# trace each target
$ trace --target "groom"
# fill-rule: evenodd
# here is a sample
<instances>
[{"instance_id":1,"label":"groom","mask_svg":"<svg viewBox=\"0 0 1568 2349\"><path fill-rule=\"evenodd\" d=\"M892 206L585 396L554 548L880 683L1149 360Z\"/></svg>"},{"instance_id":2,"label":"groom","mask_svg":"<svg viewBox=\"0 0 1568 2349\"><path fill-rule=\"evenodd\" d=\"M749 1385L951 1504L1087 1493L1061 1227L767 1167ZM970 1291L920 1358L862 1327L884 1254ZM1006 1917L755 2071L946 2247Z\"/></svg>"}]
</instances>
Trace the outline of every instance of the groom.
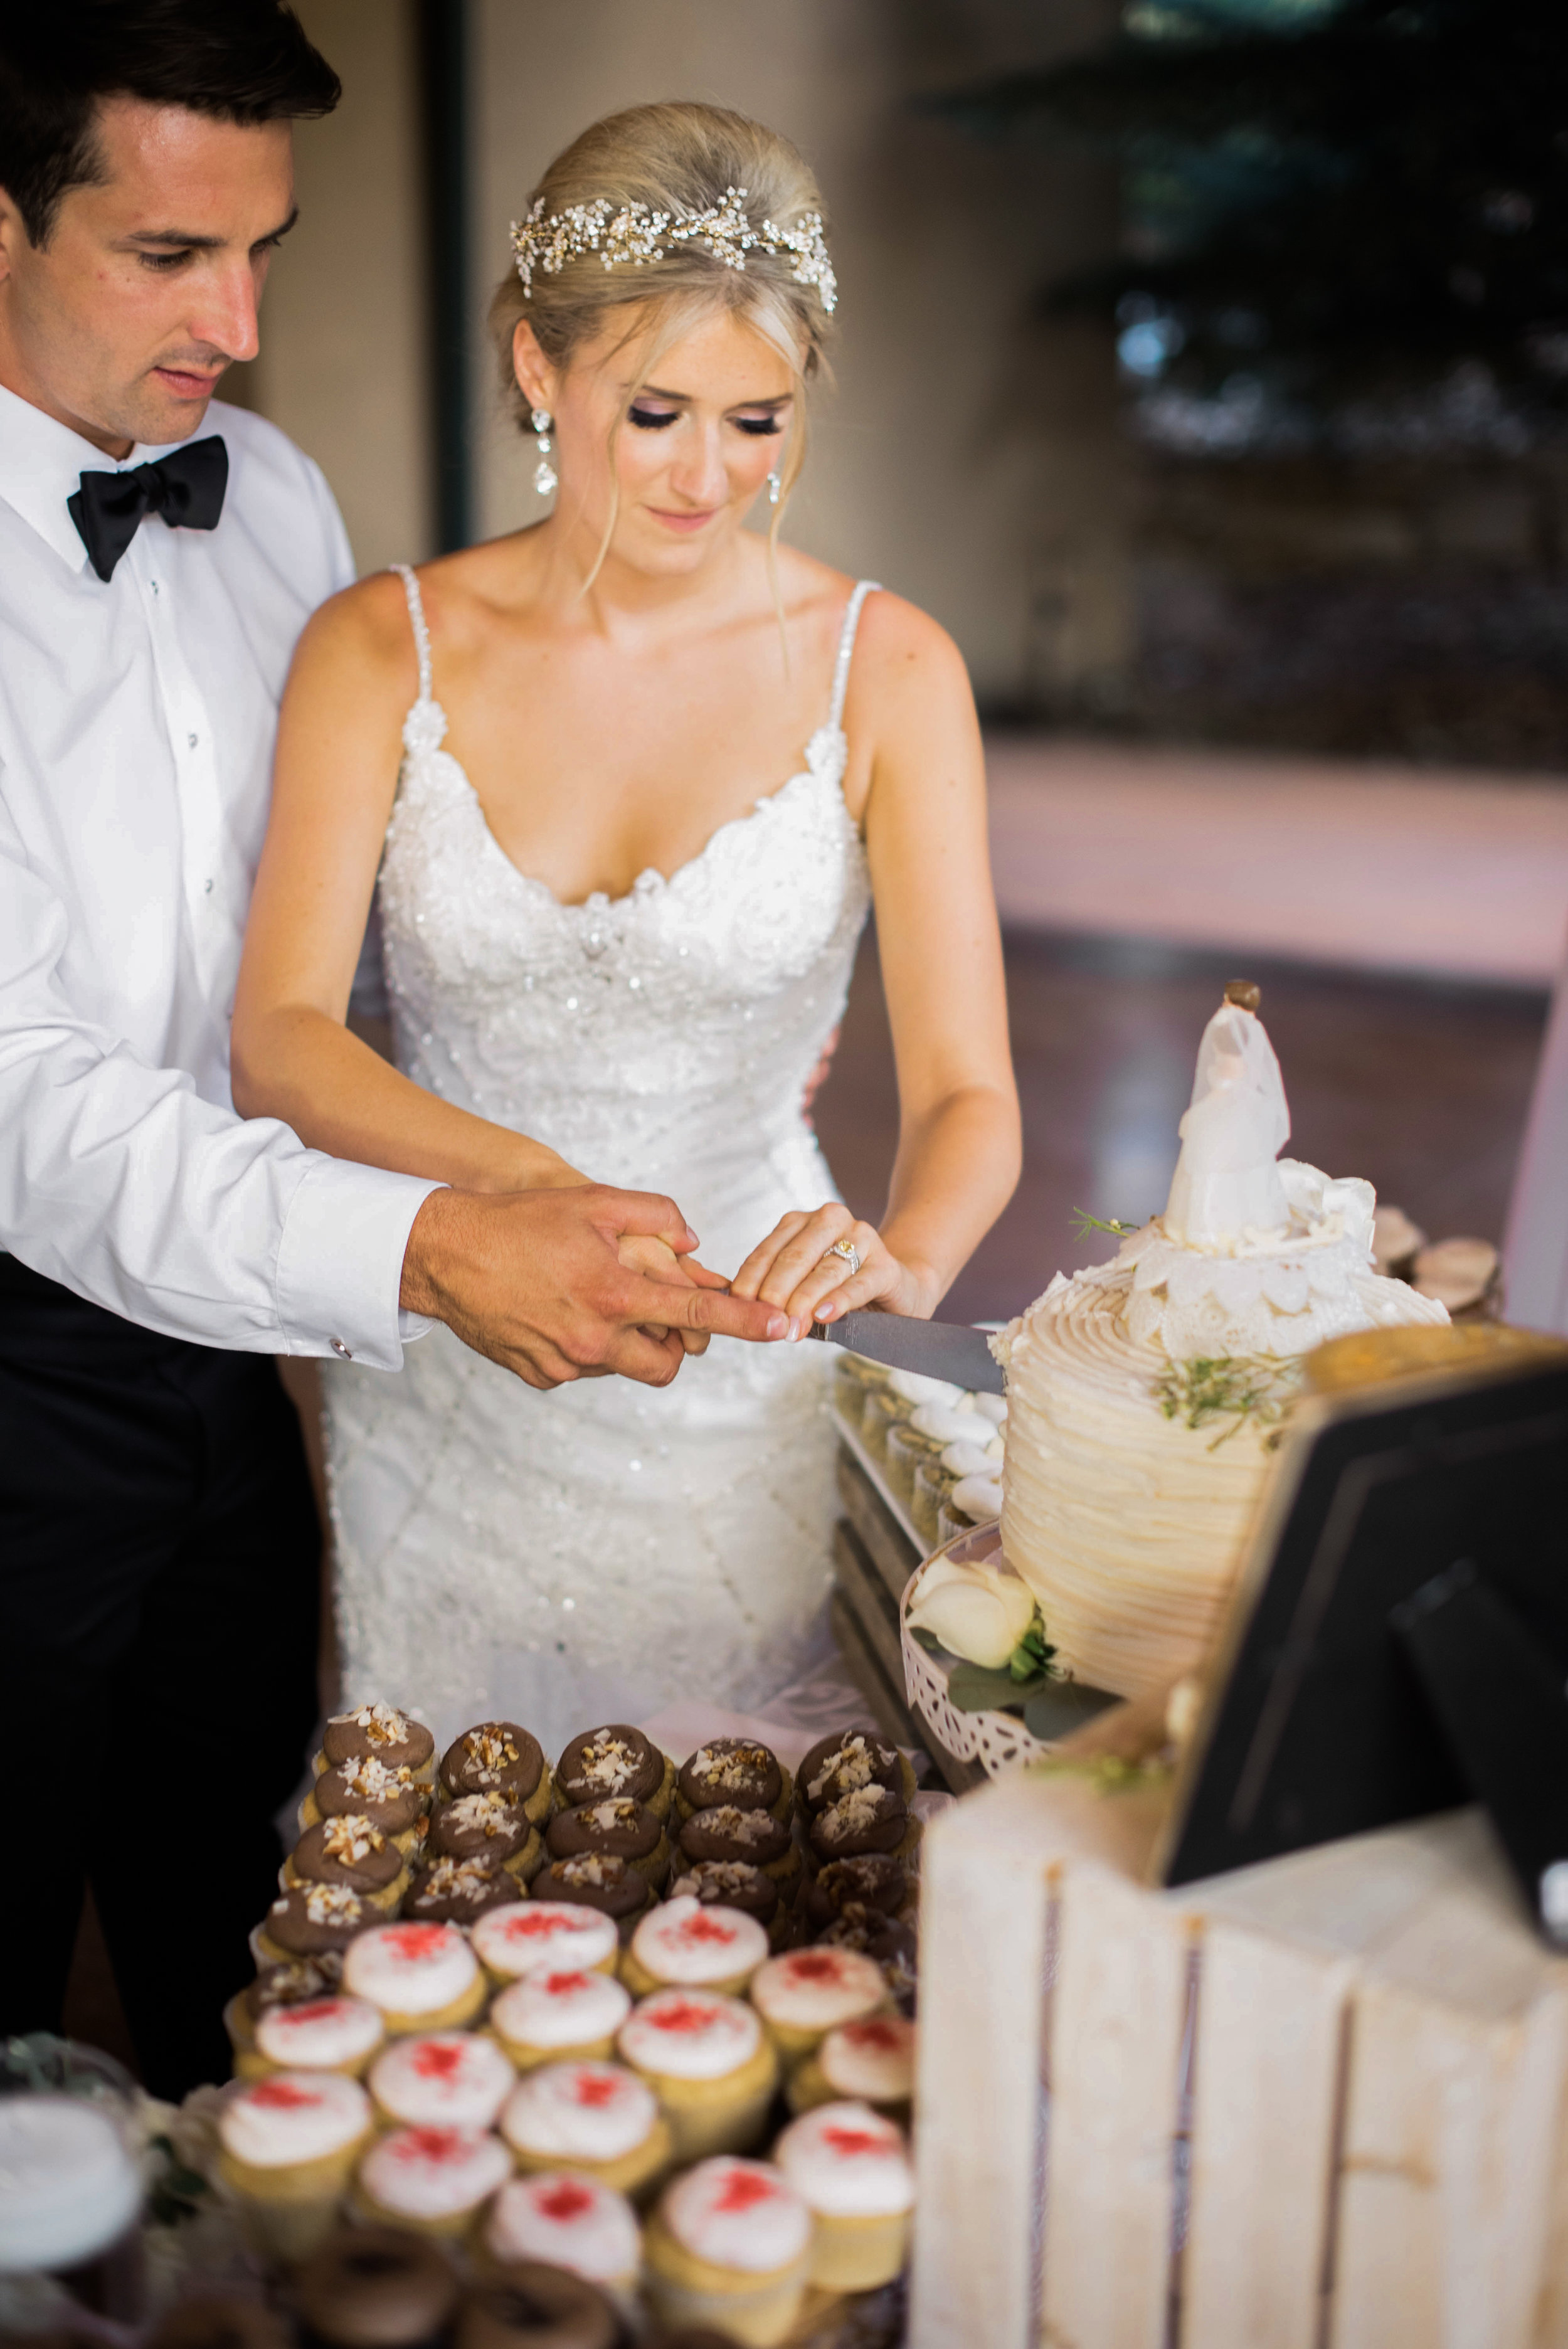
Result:
<instances>
[{"instance_id":1,"label":"groom","mask_svg":"<svg viewBox=\"0 0 1568 2349\"><path fill-rule=\"evenodd\" d=\"M278 1856L269 1820L295 1781L314 1717L318 1533L296 1423L268 1355L335 1355L391 1371L430 1316L537 1388L605 1371L663 1385L710 1330L760 1340L785 1334L785 1317L700 1284L663 1286L621 1268L619 1237L656 1233L682 1254L696 1244L672 1201L595 1186L487 1197L328 1158L273 1121L240 1122L230 1102L227 1031L250 887L264 827L275 711L294 642L312 608L354 576L341 523L317 469L260 419L209 405L225 367L257 351L256 306L274 247L294 221L290 119L330 111L339 85L281 0L4 0L0 16L0 1712L18 1785L6 1931L0 1939L0 2033L56 2026L86 1881L91 1882L148 2085L170 2096L227 2068L220 2011L247 1974L245 1936L271 1898Z\"/></svg>"}]
</instances>

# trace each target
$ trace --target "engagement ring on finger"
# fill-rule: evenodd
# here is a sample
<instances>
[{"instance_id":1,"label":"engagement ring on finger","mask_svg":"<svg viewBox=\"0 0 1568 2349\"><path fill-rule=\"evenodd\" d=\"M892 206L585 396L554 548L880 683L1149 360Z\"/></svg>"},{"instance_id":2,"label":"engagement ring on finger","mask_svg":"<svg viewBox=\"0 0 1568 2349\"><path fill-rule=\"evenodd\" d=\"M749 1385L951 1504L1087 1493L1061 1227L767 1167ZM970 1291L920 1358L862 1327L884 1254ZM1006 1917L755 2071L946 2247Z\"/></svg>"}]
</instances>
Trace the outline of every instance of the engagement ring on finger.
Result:
<instances>
[{"instance_id":1,"label":"engagement ring on finger","mask_svg":"<svg viewBox=\"0 0 1568 2349\"><path fill-rule=\"evenodd\" d=\"M844 1259L848 1265L851 1275L859 1273L862 1261L859 1251L850 1240L841 1238L832 1244L824 1256L836 1256Z\"/></svg>"}]
</instances>

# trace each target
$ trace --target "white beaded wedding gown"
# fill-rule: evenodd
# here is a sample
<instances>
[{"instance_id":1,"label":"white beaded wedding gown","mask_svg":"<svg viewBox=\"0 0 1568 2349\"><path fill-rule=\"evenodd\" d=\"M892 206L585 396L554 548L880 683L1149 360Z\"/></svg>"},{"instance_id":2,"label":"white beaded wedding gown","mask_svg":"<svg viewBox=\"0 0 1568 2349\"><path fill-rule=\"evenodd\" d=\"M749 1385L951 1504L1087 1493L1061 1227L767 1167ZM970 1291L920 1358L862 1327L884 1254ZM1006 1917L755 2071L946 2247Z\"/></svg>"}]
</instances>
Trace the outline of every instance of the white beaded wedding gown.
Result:
<instances>
[{"instance_id":1,"label":"white beaded wedding gown","mask_svg":"<svg viewBox=\"0 0 1568 2349\"><path fill-rule=\"evenodd\" d=\"M637 1721L688 1698L746 1710L788 1684L821 1651L834 1500L827 1350L807 1343L755 1348L718 1338L664 1391L603 1378L539 1393L438 1328L408 1347L400 1376L326 1365L328 1455L346 1699L380 1695L411 1707L445 1739L486 1715L522 1721L554 1755L573 1733L604 1718ZM836 1195L803 1107L804 1088L842 1011L870 894L863 844L841 795L847 748L840 719L865 581L848 604L827 720L806 745L804 767L668 877L646 870L625 896L567 905L501 852L462 767L447 752L417 580L403 570L420 665L377 892L398 1068L444 1098L548 1143L596 1180L672 1195L700 1236L702 1261L729 1274L785 1212Z\"/></svg>"}]
</instances>

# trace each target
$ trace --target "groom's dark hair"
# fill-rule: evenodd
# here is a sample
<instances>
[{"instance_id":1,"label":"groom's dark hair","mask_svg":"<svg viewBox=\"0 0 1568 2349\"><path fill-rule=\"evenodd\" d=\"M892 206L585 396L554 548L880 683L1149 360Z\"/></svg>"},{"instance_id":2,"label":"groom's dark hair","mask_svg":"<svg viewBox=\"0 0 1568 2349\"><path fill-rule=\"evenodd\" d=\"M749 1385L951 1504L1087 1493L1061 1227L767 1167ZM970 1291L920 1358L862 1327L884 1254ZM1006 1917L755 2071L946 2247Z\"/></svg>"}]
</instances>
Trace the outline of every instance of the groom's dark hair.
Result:
<instances>
[{"instance_id":1,"label":"groom's dark hair","mask_svg":"<svg viewBox=\"0 0 1568 2349\"><path fill-rule=\"evenodd\" d=\"M63 194L104 177L95 116L99 100L125 95L248 126L284 118L317 117L332 111L342 93L339 78L309 40L287 0L0 0L0 181L16 206L35 247L47 243Z\"/></svg>"}]
</instances>

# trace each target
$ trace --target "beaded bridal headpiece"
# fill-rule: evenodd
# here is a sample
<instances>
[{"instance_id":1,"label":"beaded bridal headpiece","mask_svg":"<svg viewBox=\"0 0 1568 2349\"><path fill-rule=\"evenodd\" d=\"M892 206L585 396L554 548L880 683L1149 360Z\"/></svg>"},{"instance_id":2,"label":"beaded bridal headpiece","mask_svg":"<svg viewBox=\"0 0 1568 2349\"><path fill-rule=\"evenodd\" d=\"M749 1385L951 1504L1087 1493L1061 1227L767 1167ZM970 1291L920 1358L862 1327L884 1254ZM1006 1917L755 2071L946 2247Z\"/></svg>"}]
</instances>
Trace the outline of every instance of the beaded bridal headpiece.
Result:
<instances>
[{"instance_id":1,"label":"beaded bridal headpiece","mask_svg":"<svg viewBox=\"0 0 1568 2349\"><path fill-rule=\"evenodd\" d=\"M619 266L642 267L664 259L670 246L698 243L727 267L744 273L750 251L794 256L791 275L798 283L816 288L826 312L836 306L836 280L827 249L820 213L804 213L793 228L781 228L769 218L754 227L746 211L747 189L729 186L721 202L699 214L682 217L634 201L615 209L605 198L547 214L543 197L535 202L525 222L512 223L511 241L525 296L531 299L533 272L557 275L572 258L596 253L606 271Z\"/></svg>"}]
</instances>

